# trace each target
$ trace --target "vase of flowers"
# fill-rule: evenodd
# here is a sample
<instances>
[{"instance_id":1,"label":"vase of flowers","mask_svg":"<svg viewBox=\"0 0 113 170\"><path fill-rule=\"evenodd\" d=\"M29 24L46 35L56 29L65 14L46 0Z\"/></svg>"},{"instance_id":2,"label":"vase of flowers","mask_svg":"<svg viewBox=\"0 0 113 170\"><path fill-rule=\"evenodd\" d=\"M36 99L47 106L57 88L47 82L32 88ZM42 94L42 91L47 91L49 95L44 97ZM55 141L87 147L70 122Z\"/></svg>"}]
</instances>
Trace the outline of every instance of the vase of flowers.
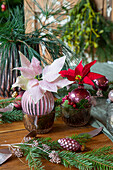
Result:
<instances>
[{"instance_id":1,"label":"vase of flowers","mask_svg":"<svg viewBox=\"0 0 113 170\"><path fill-rule=\"evenodd\" d=\"M65 56L57 59L50 65L48 65L43 68L42 68L38 59L34 57L32 59L31 64L30 61L21 53L20 52L21 63L22 67L14 68L21 71L21 76L17 77L17 78L16 82L12 85L12 88L17 87L21 87L25 91L22 97L21 103L23 112L24 114L24 124L26 129L30 132L35 130L37 134L38 133L45 133L49 132L52 128L54 121L54 98L52 93L57 92L57 89L68 85L72 82L70 81L62 78L62 77L59 73L63 66L65 62Z\"/></svg>"},{"instance_id":2,"label":"vase of flowers","mask_svg":"<svg viewBox=\"0 0 113 170\"><path fill-rule=\"evenodd\" d=\"M94 84L93 80L96 79L103 77L103 75L96 73L90 72L90 67L96 63L96 60L88 64L87 64L83 67L82 63L82 59L81 61L75 69L75 70L70 69L66 70L60 71L61 76L63 77L67 77L69 79L67 80L73 81L73 82L78 84L78 88L77 88L73 90L65 96L62 100L61 108L62 118L65 123L70 126L82 126L88 123L88 122L90 118L91 102L91 95L89 91L85 89L84 88L84 84L88 84L94 86Z\"/></svg>"}]
</instances>

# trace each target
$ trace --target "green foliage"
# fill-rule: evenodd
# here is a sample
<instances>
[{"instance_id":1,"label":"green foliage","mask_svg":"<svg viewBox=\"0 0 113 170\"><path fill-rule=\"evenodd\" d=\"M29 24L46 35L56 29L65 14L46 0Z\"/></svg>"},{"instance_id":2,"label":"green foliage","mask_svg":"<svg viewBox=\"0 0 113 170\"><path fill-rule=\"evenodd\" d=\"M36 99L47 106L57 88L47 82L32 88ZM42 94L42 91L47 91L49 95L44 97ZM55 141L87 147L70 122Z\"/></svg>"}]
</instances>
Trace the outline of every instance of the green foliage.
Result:
<instances>
[{"instance_id":1,"label":"green foliage","mask_svg":"<svg viewBox=\"0 0 113 170\"><path fill-rule=\"evenodd\" d=\"M15 70L13 70L12 75L11 73L10 73L12 69L21 65L20 61L19 52L20 51L31 61L32 57L34 56L40 61L41 61L42 66L52 63L55 59L64 55L67 56L64 68L68 68L69 66L70 55L73 53L64 43L61 39L60 39L53 33L55 30L52 26L52 24L56 24L56 19L60 21L60 18L56 18L54 21L50 21L50 23L46 23L46 20L50 20L51 17L55 17L58 12L60 13L58 14L65 12L65 11L66 10L61 7L57 9L52 9L52 7L44 9L42 8L40 4L36 3L37 7L41 10L41 14L39 15L43 15L43 17L36 15L37 22L40 23L40 28L38 28L30 33L25 33L26 23L24 23L24 19L23 10L18 7L16 7L13 11L9 9L9 16L7 22L1 27L0 28L0 48L1 60L0 65L1 69L0 88L2 88L3 84L2 85L3 82L6 86L9 81L9 92L11 89L11 85L15 82L13 82L16 77L16 75L19 75L19 71ZM46 18L45 22L44 23L40 20L44 18ZM48 6L48 0L47 2L46 6ZM5 76L5 69L7 70ZM5 90L2 90L5 94ZM50 8L51 10L53 12L50 12ZM11 74L9 76L8 78L8 74ZM15 77L13 78L11 80L11 77ZM7 79L9 78L10 80Z\"/></svg>"},{"instance_id":2,"label":"green foliage","mask_svg":"<svg viewBox=\"0 0 113 170\"><path fill-rule=\"evenodd\" d=\"M79 135L75 134L68 138L76 139L75 140L79 142L79 144L82 144L80 145L87 143L90 139L91 141L91 138L89 134L85 133L86 134L81 134Z\"/></svg>"},{"instance_id":3,"label":"green foliage","mask_svg":"<svg viewBox=\"0 0 113 170\"><path fill-rule=\"evenodd\" d=\"M0 121L0 123L11 123L15 121L19 121L23 120L23 114L22 110L19 110L15 108L11 111L4 112L0 112L1 116L2 114ZM0 102L0 108L4 108L8 106L8 105L12 103L12 104L16 101L21 100L18 98L19 99L11 98L7 98L5 99L1 99Z\"/></svg>"},{"instance_id":4,"label":"green foliage","mask_svg":"<svg viewBox=\"0 0 113 170\"><path fill-rule=\"evenodd\" d=\"M83 99L78 103L76 103L76 108L74 109L84 109L84 108L89 106L88 103L89 105L88 100L84 99ZM68 104L69 101L68 100L64 100L66 101L61 105L67 108L72 109L73 107L73 106Z\"/></svg>"},{"instance_id":5,"label":"green foliage","mask_svg":"<svg viewBox=\"0 0 113 170\"><path fill-rule=\"evenodd\" d=\"M12 111L2 112L0 112L1 116L2 115L1 119L1 123L11 123L15 121L19 121L23 120L23 114L22 110L17 110L15 107Z\"/></svg>"},{"instance_id":6,"label":"green foliage","mask_svg":"<svg viewBox=\"0 0 113 170\"><path fill-rule=\"evenodd\" d=\"M109 170L113 169L113 154L112 156L113 149L109 146L96 149L92 151L88 151L84 153L77 153L70 151L62 151L60 145L56 148L55 144L56 142L51 140L50 138L34 138L28 142L22 143L24 144L19 144L21 150L23 151L29 166L31 169L34 168L34 170L40 169L39 170L45 169L44 168L42 165L41 158L43 158L49 161L50 161L50 159L49 155L53 149L54 149L56 153L57 153L61 160L61 164L69 168L73 167L77 168L81 170L85 170L98 169L98 170L105 169L109 169ZM84 140L85 139L86 139L85 143L86 142L90 139L89 138L87 134L84 134L84 136L76 135L76 134L71 137L79 141L80 138ZM45 150L43 147L43 144L50 146L49 150ZM33 142L34 144L34 139L36 141L37 139L38 145L36 146L32 146Z\"/></svg>"},{"instance_id":7,"label":"green foliage","mask_svg":"<svg viewBox=\"0 0 113 170\"><path fill-rule=\"evenodd\" d=\"M21 7L19 8L21 8L23 4L23 0L4 0L0 1L0 8L2 4L5 3L6 7L6 9L7 10L3 11L0 9L0 20L1 20L0 25L2 28L3 24L5 24L6 23L10 13L10 9L11 10L13 11L13 7L14 9L17 5Z\"/></svg>"},{"instance_id":8,"label":"green foliage","mask_svg":"<svg viewBox=\"0 0 113 170\"><path fill-rule=\"evenodd\" d=\"M84 169L89 170L94 168L95 170L95 168L99 170L101 169L105 170L103 169L113 169L113 159L112 154L111 154L113 150L112 151L111 147L102 147L104 148L99 148L99 149L84 153L85 154L76 154L69 152L64 151L60 152L62 159L62 164L66 167L71 167L73 166L79 169Z\"/></svg>"},{"instance_id":9,"label":"green foliage","mask_svg":"<svg viewBox=\"0 0 113 170\"><path fill-rule=\"evenodd\" d=\"M42 165L41 161L40 157L41 158L40 154L37 153L37 149L36 148L34 149L35 148L31 149L30 147L29 154L27 154L26 160L28 160L28 164L31 169L34 168L36 170L44 170Z\"/></svg>"},{"instance_id":10,"label":"green foliage","mask_svg":"<svg viewBox=\"0 0 113 170\"><path fill-rule=\"evenodd\" d=\"M23 13L23 9L21 10L17 7L18 8L14 9L14 12L10 11L9 18L5 25L4 26L0 28L0 41L2 44L1 43L0 48L2 55L1 67L3 63L3 67L5 66L4 59L5 61L8 57L10 61L10 59L11 55L15 55L15 57L18 56L18 49L31 59L33 55L39 59L39 60L44 62L47 65L46 56L41 56L40 51L34 50L36 47L36 45L43 45L43 49L45 47L51 57L50 62L59 56L65 55L69 55L70 52L71 54L71 50L67 47L65 45L62 41L53 34L52 35L52 30L47 32L49 25L50 25L54 22L48 24L44 24L42 23L40 17L39 19L37 15L37 20L40 21L41 25L41 28L37 29L36 30L36 31L26 34L25 33L25 23L23 22L24 18ZM55 15L54 13L48 13L48 16L46 16L48 18ZM38 6L42 11L43 15L45 16L45 12L41 7L42 6ZM9 49L11 51L10 56L8 53ZM59 9L61 13L62 10L63 9ZM38 3L35 5L39 5ZM15 60L16 62L16 57Z\"/></svg>"},{"instance_id":11,"label":"green foliage","mask_svg":"<svg viewBox=\"0 0 113 170\"><path fill-rule=\"evenodd\" d=\"M1 99L0 102L0 108L3 108L7 106L11 103L14 102L15 98L7 98L5 99Z\"/></svg>"},{"instance_id":12,"label":"green foliage","mask_svg":"<svg viewBox=\"0 0 113 170\"><path fill-rule=\"evenodd\" d=\"M70 21L66 23L63 27L59 27L60 32L62 32L61 36L62 40L67 42L70 47L74 48L75 54L76 52L76 57L85 57L85 52L87 52L91 57L92 55L92 61L96 55L97 58L98 56L98 60L102 62L108 61L109 60L113 60L113 42L110 37L113 29L113 24L112 22L107 20L98 12L97 11L94 1L88 0L79 0L78 2L70 12L69 14L70 18Z\"/></svg>"}]
</instances>

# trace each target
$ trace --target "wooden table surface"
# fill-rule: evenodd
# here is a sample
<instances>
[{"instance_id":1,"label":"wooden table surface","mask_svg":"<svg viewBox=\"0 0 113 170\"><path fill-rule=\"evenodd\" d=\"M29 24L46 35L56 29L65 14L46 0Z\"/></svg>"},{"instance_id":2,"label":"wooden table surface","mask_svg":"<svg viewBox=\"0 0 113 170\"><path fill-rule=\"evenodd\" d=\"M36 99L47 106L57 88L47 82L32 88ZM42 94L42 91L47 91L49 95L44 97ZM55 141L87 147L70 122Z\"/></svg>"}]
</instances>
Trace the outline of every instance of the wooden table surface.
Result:
<instances>
[{"instance_id":1,"label":"wooden table surface","mask_svg":"<svg viewBox=\"0 0 113 170\"><path fill-rule=\"evenodd\" d=\"M28 132L24 127L23 122L13 122L15 123L8 124L8 123L0 125L0 144L5 144L16 143L21 142L24 136L28 134ZM76 133L77 134L94 130L96 128L94 128L89 125L82 127L77 128L73 127L69 127L66 125L64 123L61 119L55 120L53 128L48 134L38 135L36 136L50 137L54 140L59 140L57 139L62 138L67 136L71 136L71 135ZM17 158L13 156L0 166L0 170L10 170L14 169L15 170L28 170L29 168L26 161L25 162L25 158L22 158L23 163ZM109 146L113 145L113 144L108 137L107 137L102 133L97 136L92 138L93 139L86 144L88 150L93 150L93 149L105 146ZM64 170L69 169L71 168L66 168L59 164L54 164L44 160L43 163L44 167L45 165L45 170ZM77 170L76 168L72 168L71 170ZM1 150L4 147L0 147Z\"/></svg>"}]
</instances>

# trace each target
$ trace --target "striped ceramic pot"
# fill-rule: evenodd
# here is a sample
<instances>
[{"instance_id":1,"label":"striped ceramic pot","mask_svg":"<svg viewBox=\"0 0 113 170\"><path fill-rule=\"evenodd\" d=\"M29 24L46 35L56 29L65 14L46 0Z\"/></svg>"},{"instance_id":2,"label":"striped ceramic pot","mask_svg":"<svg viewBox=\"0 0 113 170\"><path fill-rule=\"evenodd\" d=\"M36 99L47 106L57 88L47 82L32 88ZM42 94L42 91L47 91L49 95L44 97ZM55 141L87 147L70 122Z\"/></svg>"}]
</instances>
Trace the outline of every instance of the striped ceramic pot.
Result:
<instances>
[{"instance_id":1,"label":"striped ceramic pot","mask_svg":"<svg viewBox=\"0 0 113 170\"><path fill-rule=\"evenodd\" d=\"M21 99L22 108L24 115L24 125L26 129L30 132L35 130L37 134L38 133L45 133L49 132L52 128L54 121L54 110L53 112L54 104L54 98L51 92L46 92L42 98L35 104L33 100L27 91L23 93L22 100Z\"/></svg>"}]
</instances>

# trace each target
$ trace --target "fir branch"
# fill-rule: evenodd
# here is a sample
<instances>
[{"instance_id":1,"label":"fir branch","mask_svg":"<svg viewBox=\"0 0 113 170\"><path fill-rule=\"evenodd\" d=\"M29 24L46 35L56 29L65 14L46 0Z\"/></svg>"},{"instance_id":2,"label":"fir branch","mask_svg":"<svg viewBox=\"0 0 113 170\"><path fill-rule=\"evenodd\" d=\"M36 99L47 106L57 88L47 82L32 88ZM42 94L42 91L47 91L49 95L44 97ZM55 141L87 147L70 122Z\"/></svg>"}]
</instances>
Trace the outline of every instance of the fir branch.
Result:
<instances>
[{"instance_id":1,"label":"fir branch","mask_svg":"<svg viewBox=\"0 0 113 170\"><path fill-rule=\"evenodd\" d=\"M61 147L57 141L51 141L53 140L49 137L45 138L41 137L43 138L38 138L36 139L39 144L40 145L45 144L49 146L50 147L52 148L50 149L55 149L56 150L61 149ZM28 143L32 143L33 141L34 139L35 141L35 138L33 139Z\"/></svg>"},{"instance_id":2,"label":"fir branch","mask_svg":"<svg viewBox=\"0 0 113 170\"><path fill-rule=\"evenodd\" d=\"M69 137L70 138L74 139L80 143L78 144L84 144L91 140L91 136L88 134L86 133L82 135L80 134L76 135L78 134L75 134Z\"/></svg>"},{"instance_id":3,"label":"fir branch","mask_svg":"<svg viewBox=\"0 0 113 170\"><path fill-rule=\"evenodd\" d=\"M51 141L51 138L39 138L37 139L35 138L25 143L11 144L5 144L0 146L8 146L20 148L20 152L22 151L26 157L26 159L30 168L36 170L44 170L44 168L42 165L41 158L43 158L47 160L53 162L51 163L60 163L66 167L70 168L73 167L77 168L81 170L91 170L96 168L98 170L104 169L102 170L109 169L109 170L113 169L113 157L112 155L113 151L112 147L109 146L100 148L95 150L84 153L77 153L70 151L62 151L57 148L57 149L55 152L53 142L55 142L56 141ZM44 148L44 144L49 144L51 147L47 150ZM57 162L56 160L57 157L60 160Z\"/></svg>"},{"instance_id":4,"label":"fir branch","mask_svg":"<svg viewBox=\"0 0 113 170\"><path fill-rule=\"evenodd\" d=\"M32 148L30 148L29 152L26 158L27 161L28 159L28 164L31 169L34 168L36 170L44 170L42 164L40 157L41 159L41 157L38 153L36 154L35 155Z\"/></svg>"},{"instance_id":5,"label":"fir branch","mask_svg":"<svg viewBox=\"0 0 113 170\"><path fill-rule=\"evenodd\" d=\"M4 108L5 107L11 103L13 103L15 100L15 98L9 98L5 99L1 99L0 102L0 108Z\"/></svg>"},{"instance_id":6,"label":"fir branch","mask_svg":"<svg viewBox=\"0 0 113 170\"><path fill-rule=\"evenodd\" d=\"M81 154L76 154L72 152L65 151L61 151L63 152L60 152L59 156L63 159L61 159L62 162L61 163L66 167L71 167L69 168L73 167L77 167L76 168L84 170L84 169L88 169L88 170L92 168L92 164L91 166L88 161L84 160L81 159Z\"/></svg>"},{"instance_id":7,"label":"fir branch","mask_svg":"<svg viewBox=\"0 0 113 170\"><path fill-rule=\"evenodd\" d=\"M17 110L15 107L12 111L2 112L0 112L0 114L3 116L1 117L2 123L10 123L16 121L21 121L23 118L23 114L22 110Z\"/></svg>"}]
</instances>

